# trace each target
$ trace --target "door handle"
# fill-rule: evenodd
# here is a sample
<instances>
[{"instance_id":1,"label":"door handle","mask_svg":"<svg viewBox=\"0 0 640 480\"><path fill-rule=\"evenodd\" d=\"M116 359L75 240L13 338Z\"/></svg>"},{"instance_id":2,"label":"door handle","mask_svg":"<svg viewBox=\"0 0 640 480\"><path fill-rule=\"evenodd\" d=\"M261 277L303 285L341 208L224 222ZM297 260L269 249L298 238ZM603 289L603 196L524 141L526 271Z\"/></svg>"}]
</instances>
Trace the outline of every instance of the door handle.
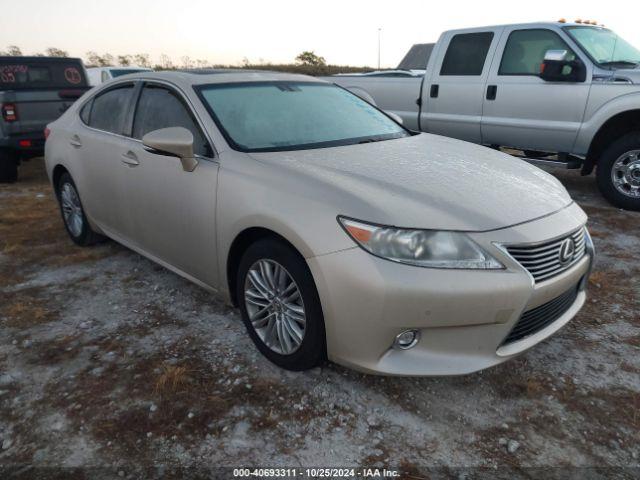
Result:
<instances>
[{"instance_id":1,"label":"door handle","mask_svg":"<svg viewBox=\"0 0 640 480\"><path fill-rule=\"evenodd\" d=\"M82 145L82 143L79 136L77 135L73 135L70 140L69 144L76 148L80 148Z\"/></svg>"},{"instance_id":2,"label":"door handle","mask_svg":"<svg viewBox=\"0 0 640 480\"><path fill-rule=\"evenodd\" d=\"M430 88L430 97L433 98L437 98L439 93L439 85L437 84L432 84Z\"/></svg>"},{"instance_id":3,"label":"door handle","mask_svg":"<svg viewBox=\"0 0 640 480\"><path fill-rule=\"evenodd\" d=\"M135 153L130 150L123 154L122 155L122 162L127 165L131 167L134 167L139 165L140 164Z\"/></svg>"},{"instance_id":4,"label":"door handle","mask_svg":"<svg viewBox=\"0 0 640 480\"><path fill-rule=\"evenodd\" d=\"M488 100L494 100L496 99L497 91L497 85L490 85L487 87L486 98Z\"/></svg>"}]
</instances>

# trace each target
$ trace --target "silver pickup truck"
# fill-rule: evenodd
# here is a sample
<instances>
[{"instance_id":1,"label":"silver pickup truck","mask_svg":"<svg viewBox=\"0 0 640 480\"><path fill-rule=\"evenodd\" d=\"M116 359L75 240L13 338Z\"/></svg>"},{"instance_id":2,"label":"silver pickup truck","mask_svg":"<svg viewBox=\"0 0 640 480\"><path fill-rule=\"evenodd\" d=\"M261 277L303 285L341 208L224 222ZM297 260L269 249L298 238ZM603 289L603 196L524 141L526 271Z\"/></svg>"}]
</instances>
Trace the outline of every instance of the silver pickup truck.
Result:
<instances>
[{"instance_id":1,"label":"silver pickup truck","mask_svg":"<svg viewBox=\"0 0 640 480\"><path fill-rule=\"evenodd\" d=\"M640 211L640 51L608 29L591 24L556 22L496 26L449 31L442 34L432 52L423 77L334 76L327 79L350 90L384 110L400 117L406 126L412 129L453 137L496 148L511 148L521 152L521 156L535 162L581 169L583 175L590 174L596 166L596 177L600 191L615 206Z\"/></svg>"}]
</instances>

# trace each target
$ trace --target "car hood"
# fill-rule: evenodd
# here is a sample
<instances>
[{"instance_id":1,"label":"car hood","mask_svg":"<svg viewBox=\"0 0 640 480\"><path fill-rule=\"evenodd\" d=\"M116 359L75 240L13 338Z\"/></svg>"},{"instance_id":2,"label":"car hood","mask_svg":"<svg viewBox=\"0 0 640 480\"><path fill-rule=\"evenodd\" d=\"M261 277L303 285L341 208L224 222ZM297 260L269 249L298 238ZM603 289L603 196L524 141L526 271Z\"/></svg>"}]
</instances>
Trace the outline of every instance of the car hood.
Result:
<instances>
[{"instance_id":1,"label":"car hood","mask_svg":"<svg viewBox=\"0 0 640 480\"><path fill-rule=\"evenodd\" d=\"M543 217L570 205L573 201L557 179L538 168L504 153L469 143L437 135L419 134L411 137L365 144L297 151L251 153L252 158L296 171L300 175L323 183L327 189L326 202L336 202L340 214L371 222L402 227L473 231L483 231L497 229Z\"/></svg>"}]
</instances>

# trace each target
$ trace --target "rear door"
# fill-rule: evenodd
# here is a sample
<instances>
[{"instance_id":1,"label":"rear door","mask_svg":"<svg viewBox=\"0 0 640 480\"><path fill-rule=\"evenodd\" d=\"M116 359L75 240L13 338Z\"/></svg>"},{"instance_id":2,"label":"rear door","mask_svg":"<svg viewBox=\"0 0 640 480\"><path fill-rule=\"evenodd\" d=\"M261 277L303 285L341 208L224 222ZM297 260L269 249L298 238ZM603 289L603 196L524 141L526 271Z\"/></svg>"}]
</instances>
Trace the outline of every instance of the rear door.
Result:
<instances>
[{"instance_id":1,"label":"rear door","mask_svg":"<svg viewBox=\"0 0 640 480\"><path fill-rule=\"evenodd\" d=\"M482 143L526 149L554 152L571 152L582 121L590 89L592 73L590 63L577 49L568 44L569 39L564 39L559 32L543 27L529 28L507 27L503 34L489 75L483 110L482 127ZM587 67L587 75L584 82L546 82L539 77L541 63L547 50L567 50L571 58L580 58Z\"/></svg>"},{"instance_id":2,"label":"rear door","mask_svg":"<svg viewBox=\"0 0 640 480\"><path fill-rule=\"evenodd\" d=\"M83 105L80 111L81 122L77 123L78 127L69 133L68 140L77 156L78 161L73 163L81 166L82 172L80 191L88 215L103 229L112 236L130 241L131 221L130 210L125 200L123 160L127 160L121 155L128 139L123 135L127 120L131 114L133 96L135 85L132 81L116 85L101 92Z\"/></svg>"},{"instance_id":3,"label":"rear door","mask_svg":"<svg viewBox=\"0 0 640 480\"><path fill-rule=\"evenodd\" d=\"M421 125L422 129L431 133L439 134L477 143L481 142L481 125L483 96L492 55L498 42L501 27L445 33L439 41L440 45L434 59L434 66L429 82L425 82L422 92L422 108Z\"/></svg>"}]
</instances>

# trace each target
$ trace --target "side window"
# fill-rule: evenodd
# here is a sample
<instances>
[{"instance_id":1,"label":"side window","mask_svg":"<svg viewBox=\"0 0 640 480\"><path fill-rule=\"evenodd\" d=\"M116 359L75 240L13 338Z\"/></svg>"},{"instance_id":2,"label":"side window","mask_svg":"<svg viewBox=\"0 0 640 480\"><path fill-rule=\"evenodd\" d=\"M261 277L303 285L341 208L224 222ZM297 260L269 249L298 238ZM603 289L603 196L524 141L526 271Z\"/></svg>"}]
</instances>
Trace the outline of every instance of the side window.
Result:
<instances>
[{"instance_id":1,"label":"side window","mask_svg":"<svg viewBox=\"0 0 640 480\"><path fill-rule=\"evenodd\" d=\"M133 137L140 140L146 134L154 130L171 127L183 127L192 132L194 139L194 153L203 156L212 156L208 143L187 107L175 93L166 88L147 85L142 91L137 107L133 127Z\"/></svg>"},{"instance_id":2,"label":"side window","mask_svg":"<svg viewBox=\"0 0 640 480\"><path fill-rule=\"evenodd\" d=\"M440 73L441 76L477 76L481 75L490 46L494 35L493 32L477 32L479 33L459 34L453 36L444 57Z\"/></svg>"},{"instance_id":3,"label":"side window","mask_svg":"<svg viewBox=\"0 0 640 480\"><path fill-rule=\"evenodd\" d=\"M80 112L80 117L83 123L87 125L89 125L91 110L92 105L93 101L91 100L85 104L82 108Z\"/></svg>"},{"instance_id":4,"label":"side window","mask_svg":"<svg viewBox=\"0 0 640 480\"><path fill-rule=\"evenodd\" d=\"M95 97L92 102L93 106L89 118L89 125L94 128L117 134L122 134L127 111L130 104L133 89L133 85L129 85L109 90Z\"/></svg>"},{"instance_id":5,"label":"side window","mask_svg":"<svg viewBox=\"0 0 640 480\"><path fill-rule=\"evenodd\" d=\"M106 82L111 79L110 78L109 75L107 71L102 71L101 74L101 80L102 82Z\"/></svg>"},{"instance_id":6,"label":"side window","mask_svg":"<svg viewBox=\"0 0 640 480\"><path fill-rule=\"evenodd\" d=\"M514 30L509 36L503 54L498 74L501 75L532 75L537 76L540 72L540 66L547 50L567 50L569 53L569 60L575 59L575 55L570 48L555 32L546 29Z\"/></svg>"}]
</instances>

